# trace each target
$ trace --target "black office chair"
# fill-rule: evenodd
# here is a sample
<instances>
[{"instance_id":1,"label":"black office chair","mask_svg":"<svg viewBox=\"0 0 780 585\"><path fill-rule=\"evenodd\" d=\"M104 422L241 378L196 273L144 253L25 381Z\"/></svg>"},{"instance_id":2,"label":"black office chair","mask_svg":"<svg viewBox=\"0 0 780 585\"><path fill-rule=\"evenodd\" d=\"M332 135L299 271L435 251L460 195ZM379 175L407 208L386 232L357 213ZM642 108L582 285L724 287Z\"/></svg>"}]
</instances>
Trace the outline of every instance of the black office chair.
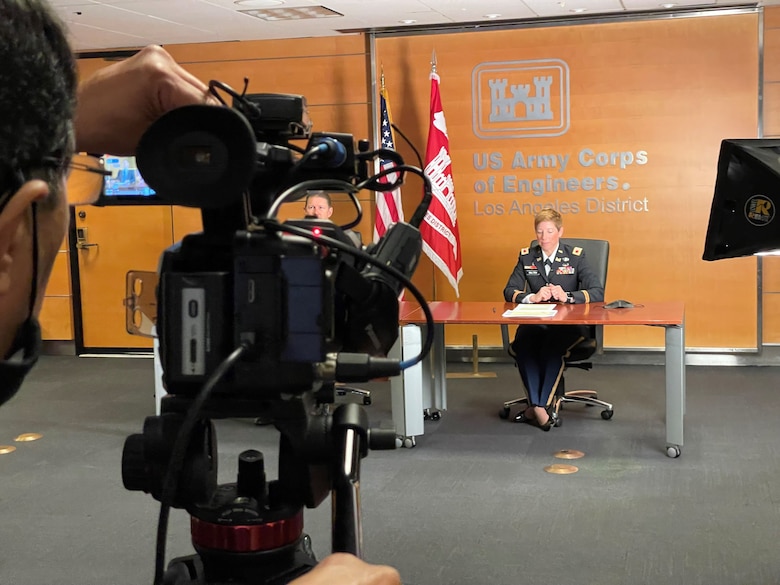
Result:
<instances>
[{"instance_id":1,"label":"black office chair","mask_svg":"<svg viewBox=\"0 0 780 585\"><path fill-rule=\"evenodd\" d=\"M588 406L597 406L602 408L601 417L605 420L611 419L614 413L612 404L598 399L598 391L581 389L566 391L565 386L565 378L563 375L556 389L552 415L556 426L560 426L562 422L559 413L564 403L576 403ZM609 254L609 241L603 240L572 238L562 238L561 242L572 246L581 247L584 251L591 267L606 285ZM588 361L602 346L603 333L603 326L590 326L591 335L573 347L570 351L569 356L565 358L565 369L572 368L590 370L593 366L592 362ZM500 418L505 419L509 418L511 407L520 404L527 404L527 398L523 397L504 402L503 406L499 413ZM511 347L508 324L501 324L503 346L505 350L514 357ZM531 247L537 246L537 241L531 241Z\"/></svg>"}]
</instances>

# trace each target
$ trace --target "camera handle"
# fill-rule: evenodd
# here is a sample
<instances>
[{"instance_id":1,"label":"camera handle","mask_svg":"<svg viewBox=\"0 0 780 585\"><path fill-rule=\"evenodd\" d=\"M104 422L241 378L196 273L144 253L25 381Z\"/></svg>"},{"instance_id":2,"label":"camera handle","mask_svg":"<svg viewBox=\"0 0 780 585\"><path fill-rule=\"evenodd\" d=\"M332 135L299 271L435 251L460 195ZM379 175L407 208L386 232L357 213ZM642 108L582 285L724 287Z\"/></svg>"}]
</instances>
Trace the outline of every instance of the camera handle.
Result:
<instances>
[{"instance_id":1,"label":"camera handle","mask_svg":"<svg viewBox=\"0 0 780 585\"><path fill-rule=\"evenodd\" d=\"M332 525L332 552L347 552L362 558L362 524L359 493L360 479L360 460L366 456L369 449L395 449L395 429L369 429L366 410L354 403L348 403L341 406L334 412L331 431L339 446L341 457L340 465L333 472L332 506L334 521Z\"/></svg>"}]
</instances>

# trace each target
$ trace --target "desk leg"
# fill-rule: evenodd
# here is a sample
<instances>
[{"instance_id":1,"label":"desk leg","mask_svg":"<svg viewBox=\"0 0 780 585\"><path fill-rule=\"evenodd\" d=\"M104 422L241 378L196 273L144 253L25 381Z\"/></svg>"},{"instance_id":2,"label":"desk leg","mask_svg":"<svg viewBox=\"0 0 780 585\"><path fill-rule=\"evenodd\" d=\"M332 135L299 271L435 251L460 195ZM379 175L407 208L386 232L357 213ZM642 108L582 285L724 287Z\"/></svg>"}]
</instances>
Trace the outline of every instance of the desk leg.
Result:
<instances>
[{"instance_id":1,"label":"desk leg","mask_svg":"<svg viewBox=\"0 0 780 585\"><path fill-rule=\"evenodd\" d=\"M447 410L446 372L446 356L445 333L445 325L442 323L434 323L434 341L432 366L433 386L433 407L439 410Z\"/></svg>"},{"instance_id":2,"label":"desk leg","mask_svg":"<svg viewBox=\"0 0 780 585\"><path fill-rule=\"evenodd\" d=\"M683 444L683 426L686 398L685 352L684 325L680 326L666 326L665 331L665 362L666 384L666 438L667 456L672 457L679 457Z\"/></svg>"},{"instance_id":3,"label":"desk leg","mask_svg":"<svg viewBox=\"0 0 780 585\"><path fill-rule=\"evenodd\" d=\"M391 378L391 404L393 421L396 427L396 433L401 440L402 445L408 447L415 446L414 436L424 434L423 405L423 393L425 388L422 365L418 364ZM387 356L396 359L406 359L420 353L421 347L421 341L420 328L415 325L407 325L400 328L398 339Z\"/></svg>"}]
</instances>

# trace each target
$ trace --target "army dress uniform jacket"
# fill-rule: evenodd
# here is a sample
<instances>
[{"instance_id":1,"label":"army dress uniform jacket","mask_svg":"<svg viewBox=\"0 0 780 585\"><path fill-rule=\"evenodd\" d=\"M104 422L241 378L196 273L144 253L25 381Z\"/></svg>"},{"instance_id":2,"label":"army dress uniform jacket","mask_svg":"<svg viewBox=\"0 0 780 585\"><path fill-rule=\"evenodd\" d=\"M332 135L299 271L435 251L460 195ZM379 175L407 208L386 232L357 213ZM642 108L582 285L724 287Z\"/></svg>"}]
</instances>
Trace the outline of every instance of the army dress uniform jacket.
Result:
<instances>
[{"instance_id":1,"label":"army dress uniform jacket","mask_svg":"<svg viewBox=\"0 0 780 585\"><path fill-rule=\"evenodd\" d=\"M604 287L589 264L582 248L560 242L548 275L546 274L541 246L537 244L532 248L523 248L519 254L518 261L504 289L504 297L507 302L522 303L524 298L539 291L546 284L560 285L568 294L567 303L586 303L604 301Z\"/></svg>"}]
</instances>

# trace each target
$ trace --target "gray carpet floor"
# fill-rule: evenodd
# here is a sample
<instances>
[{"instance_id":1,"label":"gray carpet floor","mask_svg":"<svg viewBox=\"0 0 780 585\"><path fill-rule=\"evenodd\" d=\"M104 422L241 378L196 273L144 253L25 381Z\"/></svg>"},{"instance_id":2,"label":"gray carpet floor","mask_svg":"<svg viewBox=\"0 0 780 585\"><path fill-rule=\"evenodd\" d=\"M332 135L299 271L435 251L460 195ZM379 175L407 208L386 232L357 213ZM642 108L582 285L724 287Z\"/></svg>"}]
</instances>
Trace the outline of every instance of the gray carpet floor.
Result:
<instances>
[{"instance_id":1,"label":"gray carpet floor","mask_svg":"<svg viewBox=\"0 0 780 585\"><path fill-rule=\"evenodd\" d=\"M768 367L689 367L685 445L680 459L667 458L664 447L664 376L662 367L600 365L590 372L573 371L566 376L569 388L586 384L616 404L614 419L602 421L598 410L572 406L563 411L564 424L546 433L532 427L499 420L499 404L518 393L518 375L510 364L486 364L481 370L497 372L497 379L449 379L449 407L440 421L429 421L415 448L372 452L362 463L362 499L365 558L398 567L405 581L417 585L613 584L760 585L780 582L780 451L778 371ZM0 445L14 445L16 450L0 457L0 585L132 585L152 583L157 504L149 495L123 490L120 471L121 451L126 435L140 431L145 416L154 412L152 361L144 359L45 357L18 396L0 410ZM271 426L257 426L246 418L217 421L222 482L234 481L236 454L249 447L263 451L273 477L279 433ZM306 511L306 531L312 536L316 553L323 557L330 549L330 506L328 500L316 509ZM169 533L168 557L190 553L187 514L174 510ZM374 393L368 416L377 424L390 418L389 382L364 385ZM556 463L575 464L579 472L569 475L548 474L544 467ZM563 449L583 451L584 458L562 462L553 455ZM17 444L13 438L22 433L41 433L41 440ZM455 364L451 371L469 371L469 366Z\"/></svg>"}]
</instances>

